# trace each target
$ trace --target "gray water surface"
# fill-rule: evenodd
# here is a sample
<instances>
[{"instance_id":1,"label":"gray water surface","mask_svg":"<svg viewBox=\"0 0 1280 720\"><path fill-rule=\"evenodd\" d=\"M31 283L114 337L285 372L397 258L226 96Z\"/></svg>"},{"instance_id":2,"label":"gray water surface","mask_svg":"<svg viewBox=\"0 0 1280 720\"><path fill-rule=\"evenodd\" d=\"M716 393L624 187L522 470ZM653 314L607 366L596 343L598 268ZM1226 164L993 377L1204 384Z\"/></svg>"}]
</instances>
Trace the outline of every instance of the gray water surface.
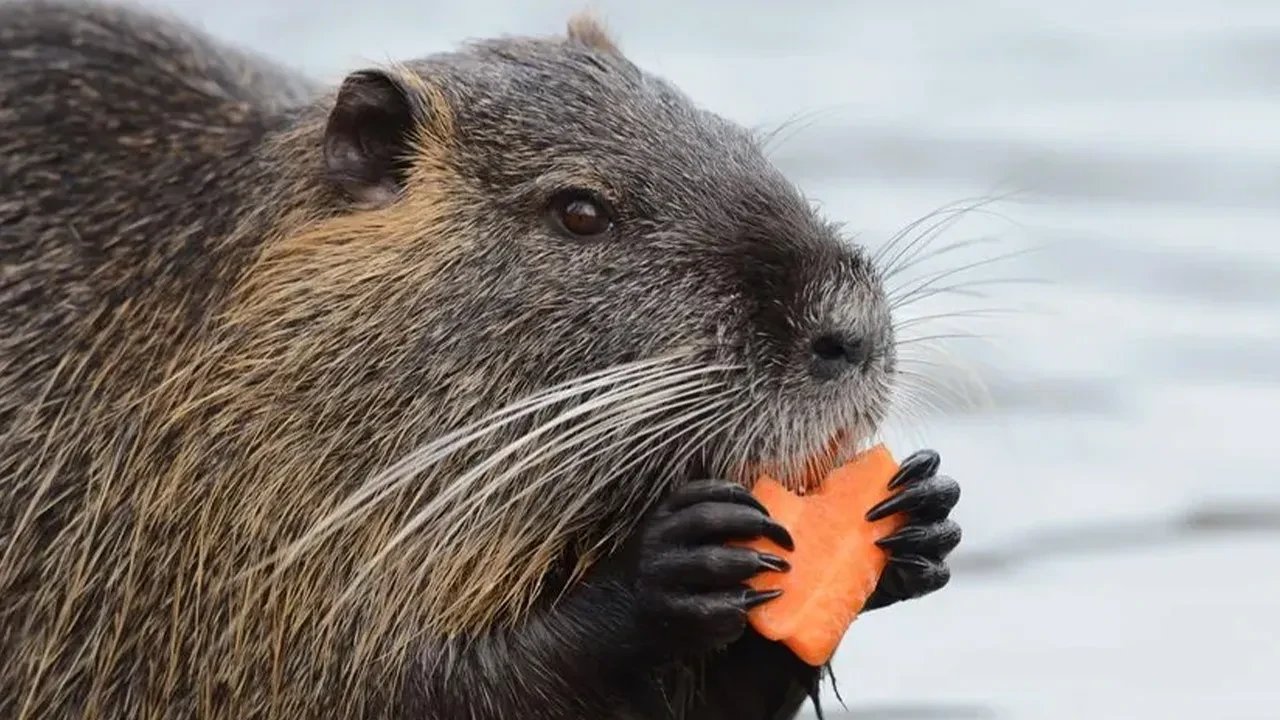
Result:
<instances>
[{"instance_id":1,"label":"gray water surface","mask_svg":"<svg viewBox=\"0 0 1280 720\"><path fill-rule=\"evenodd\" d=\"M917 278L1009 252L1032 252L952 276L947 283L975 281L988 298L945 295L907 307L910 315L1002 310L911 326L918 335L977 333L983 337L909 346L938 393L894 421L898 453L926 443L966 488L957 516L967 530L951 586L935 596L864 617L851 630L834 664L849 716L869 720L942 718L1280 720L1280 715L1280 443L1280 3L1275 0L926 0L750 2L595 0L626 51L639 63L674 80L705 105L747 125L766 127L800 117L775 148L776 161L867 245L878 246L912 221L952 201L1013 191L1017 193L946 230L931 247L984 237L991 241L940 254L915 268ZM469 36L559 31L578 1L172 0L168 4L222 36L244 42L332 81L358 65L440 51ZM827 711L842 710L829 689Z\"/></svg>"}]
</instances>

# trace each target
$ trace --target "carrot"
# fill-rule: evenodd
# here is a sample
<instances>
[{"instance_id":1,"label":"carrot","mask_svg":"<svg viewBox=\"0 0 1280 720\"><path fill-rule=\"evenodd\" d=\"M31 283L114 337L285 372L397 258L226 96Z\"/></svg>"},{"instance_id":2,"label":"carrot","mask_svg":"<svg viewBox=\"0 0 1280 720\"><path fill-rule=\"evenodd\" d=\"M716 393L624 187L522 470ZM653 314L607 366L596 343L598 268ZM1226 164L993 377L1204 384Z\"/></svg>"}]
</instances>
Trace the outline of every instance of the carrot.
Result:
<instances>
[{"instance_id":1,"label":"carrot","mask_svg":"<svg viewBox=\"0 0 1280 720\"><path fill-rule=\"evenodd\" d=\"M782 595L749 611L748 621L763 637L783 643L803 661L816 667L825 664L873 591L889 557L875 542L895 532L904 522L898 514L870 523L863 518L872 506L893 494L887 487L898 466L887 449L879 445L827 475L815 492L795 495L767 475L760 478L751 492L791 534L796 548L791 553L766 538L750 542L747 546L783 557L792 565L788 573L765 572L753 577L749 584L757 590L783 589Z\"/></svg>"}]
</instances>

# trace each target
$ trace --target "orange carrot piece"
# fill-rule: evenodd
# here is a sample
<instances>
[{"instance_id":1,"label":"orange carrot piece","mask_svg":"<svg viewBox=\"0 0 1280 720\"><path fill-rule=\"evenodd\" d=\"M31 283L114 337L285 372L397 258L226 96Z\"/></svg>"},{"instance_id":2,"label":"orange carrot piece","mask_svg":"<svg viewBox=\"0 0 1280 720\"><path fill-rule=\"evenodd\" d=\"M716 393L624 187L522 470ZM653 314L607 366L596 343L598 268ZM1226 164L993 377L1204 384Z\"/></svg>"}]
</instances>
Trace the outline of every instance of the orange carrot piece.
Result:
<instances>
[{"instance_id":1,"label":"orange carrot piece","mask_svg":"<svg viewBox=\"0 0 1280 720\"><path fill-rule=\"evenodd\" d=\"M761 476L752 491L775 519L790 531L796 547L791 553L763 537L746 545L781 556L792 565L786 573L765 572L754 576L748 584L758 590L783 589L782 595L751 610L747 620L763 637L783 643L804 662L817 667L827 662L874 589L888 561L888 554L874 543L900 529L904 519L898 514L871 523L864 519L867 510L893 494L887 487L898 466L887 449L879 445L829 474L817 490L801 496L792 493L770 477Z\"/></svg>"}]
</instances>

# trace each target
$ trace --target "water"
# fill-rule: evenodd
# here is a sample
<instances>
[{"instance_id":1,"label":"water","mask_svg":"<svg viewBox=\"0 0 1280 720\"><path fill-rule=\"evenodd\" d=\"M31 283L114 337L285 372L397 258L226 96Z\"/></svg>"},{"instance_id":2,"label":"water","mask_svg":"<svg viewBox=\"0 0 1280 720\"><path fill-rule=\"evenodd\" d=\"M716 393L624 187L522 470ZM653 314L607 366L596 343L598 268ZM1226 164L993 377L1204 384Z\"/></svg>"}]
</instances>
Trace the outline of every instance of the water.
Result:
<instances>
[{"instance_id":1,"label":"water","mask_svg":"<svg viewBox=\"0 0 1280 720\"><path fill-rule=\"evenodd\" d=\"M927 442L966 488L957 516L967 530L951 586L939 595L859 619L835 662L849 718L1246 719L1280 718L1280 692L1271 685L1280 670L1280 445L1275 436L1280 407L1280 8L1276 0L901 0L789 3L596 0L630 57L674 80L704 104L748 125L769 126L800 115L805 120L776 147L775 158L811 194L873 246L944 203L995 192L1022 192L990 208L1003 218L968 216L933 246L994 234L994 242L935 257L921 274L1019 249L1035 250L951 280L1039 279L1041 284L983 285L990 298L938 297L925 314L995 306L1014 314L953 319L950 326L988 339L946 341L949 372L945 412L911 413L894 424L899 452ZM356 65L444 49L465 37L520 32L558 32L578 1L472 0L465 2L172 0L169 4L213 30L334 80ZM913 329L949 333L932 323ZM827 710L842 710L828 691Z\"/></svg>"}]
</instances>

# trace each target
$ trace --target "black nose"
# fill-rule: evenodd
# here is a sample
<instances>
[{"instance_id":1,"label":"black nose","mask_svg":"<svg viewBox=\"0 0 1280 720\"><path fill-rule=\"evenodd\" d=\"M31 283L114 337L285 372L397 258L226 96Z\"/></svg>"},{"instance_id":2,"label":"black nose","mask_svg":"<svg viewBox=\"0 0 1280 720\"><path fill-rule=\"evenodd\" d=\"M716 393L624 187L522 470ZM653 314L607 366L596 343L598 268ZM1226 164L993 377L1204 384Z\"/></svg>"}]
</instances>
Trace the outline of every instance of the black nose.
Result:
<instances>
[{"instance_id":1,"label":"black nose","mask_svg":"<svg viewBox=\"0 0 1280 720\"><path fill-rule=\"evenodd\" d=\"M870 355L870 345L864 338L853 334L837 332L826 332L815 337L811 344L812 355L811 362L811 374L819 380L833 380L864 365Z\"/></svg>"}]
</instances>

